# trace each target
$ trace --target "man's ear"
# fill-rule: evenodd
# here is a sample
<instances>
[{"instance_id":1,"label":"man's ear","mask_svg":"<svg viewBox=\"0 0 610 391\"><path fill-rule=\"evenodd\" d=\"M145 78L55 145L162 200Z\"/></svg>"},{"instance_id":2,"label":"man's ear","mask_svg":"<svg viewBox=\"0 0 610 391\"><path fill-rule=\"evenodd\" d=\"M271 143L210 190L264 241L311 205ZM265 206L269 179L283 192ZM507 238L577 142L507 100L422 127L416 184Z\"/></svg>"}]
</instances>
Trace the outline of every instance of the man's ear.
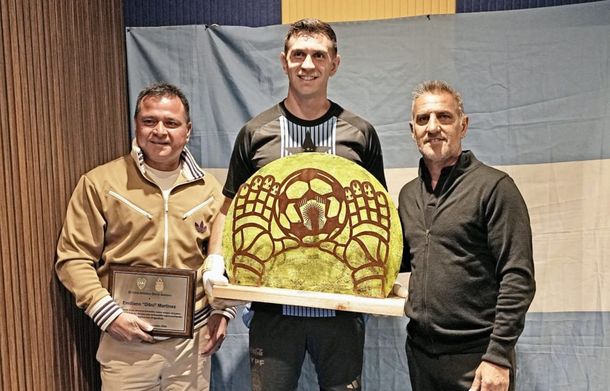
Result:
<instances>
[{"instance_id":1,"label":"man's ear","mask_svg":"<svg viewBox=\"0 0 610 391\"><path fill-rule=\"evenodd\" d=\"M465 115L463 115L463 117L461 121L462 126L461 137L462 138L464 138L466 136L469 124L469 117Z\"/></svg>"},{"instance_id":2,"label":"man's ear","mask_svg":"<svg viewBox=\"0 0 610 391\"><path fill-rule=\"evenodd\" d=\"M280 59L283 71L286 75L288 72L288 67L286 55L284 52L281 52L280 55Z\"/></svg>"},{"instance_id":3,"label":"man's ear","mask_svg":"<svg viewBox=\"0 0 610 391\"><path fill-rule=\"evenodd\" d=\"M187 142L189 141L192 129L192 122L190 122L186 125L187 129L187 134L186 136Z\"/></svg>"},{"instance_id":4,"label":"man's ear","mask_svg":"<svg viewBox=\"0 0 610 391\"><path fill-rule=\"evenodd\" d=\"M339 67L341 58L339 54L336 54L332 62L332 66L330 75L333 76L337 71Z\"/></svg>"},{"instance_id":5,"label":"man's ear","mask_svg":"<svg viewBox=\"0 0 610 391\"><path fill-rule=\"evenodd\" d=\"M413 140L415 140L415 136L414 131L413 121L409 121L409 124L411 132L411 136Z\"/></svg>"}]
</instances>

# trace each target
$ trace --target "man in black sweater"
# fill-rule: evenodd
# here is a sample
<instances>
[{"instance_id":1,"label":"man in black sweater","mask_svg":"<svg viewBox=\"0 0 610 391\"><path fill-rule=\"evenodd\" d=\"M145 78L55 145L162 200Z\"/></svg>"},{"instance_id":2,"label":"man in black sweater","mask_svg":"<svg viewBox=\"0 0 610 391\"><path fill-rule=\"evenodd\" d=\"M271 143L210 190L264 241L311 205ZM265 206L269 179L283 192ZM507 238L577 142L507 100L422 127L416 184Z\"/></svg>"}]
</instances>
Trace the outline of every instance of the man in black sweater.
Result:
<instances>
[{"instance_id":1,"label":"man in black sweater","mask_svg":"<svg viewBox=\"0 0 610 391\"><path fill-rule=\"evenodd\" d=\"M524 327L525 315L534 296L535 288L531 230L526 205L513 180L505 173L485 165L476 159L472 151L462 151L461 142L468 129L468 118L464 113L461 95L444 81L427 81L416 87L413 94L411 134L422 155L418 177L404 186L399 195L399 212L404 229L405 251L402 270L411 271L406 315L410 318L406 346L411 382L414 391L445 390L499 391L514 390L515 356L514 347Z\"/></svg>"}]
</instances>

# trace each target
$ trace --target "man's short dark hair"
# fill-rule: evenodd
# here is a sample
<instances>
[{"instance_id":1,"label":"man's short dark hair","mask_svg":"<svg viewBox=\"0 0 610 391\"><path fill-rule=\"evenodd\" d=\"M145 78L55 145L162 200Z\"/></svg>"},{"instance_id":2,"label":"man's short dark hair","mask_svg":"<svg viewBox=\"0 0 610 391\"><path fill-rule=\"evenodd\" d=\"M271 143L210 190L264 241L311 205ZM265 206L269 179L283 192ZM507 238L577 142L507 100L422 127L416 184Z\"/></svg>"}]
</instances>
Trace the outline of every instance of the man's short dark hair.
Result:
<instances>
[{"instance_id":1,"label":"man's short dark hair","mask_svg":"<svg viewBox=\"0 0 610 391\"><path fill-rule=\"evenodd\" d=\"M304 34L309 35L325 35L332 43L335 56L338 50L336 34L329 24L318 19L312 18L307 18L296 21L292 24L285 38L284 45L284 53L288 53L288 41L293 37L297 37Z\"/></svg>"},{"instance_id":2,"label":"man's short dark hair","mask_svg":"<svg viewBox=\"0 0 610 391\"><path fill-rule=\"evenodd\" d=\"M159 98L164 97L178 97L181 101L185 110L186 120L187 123L190 122L190 108L189 103L185 95L179 88L174 85L167 83L156 83L142 90L139 94L137 99L135 111L134 118L136 118L140 110L140 105L142 101L146 98L153 97Z\"/></svg>"}]
</instances>

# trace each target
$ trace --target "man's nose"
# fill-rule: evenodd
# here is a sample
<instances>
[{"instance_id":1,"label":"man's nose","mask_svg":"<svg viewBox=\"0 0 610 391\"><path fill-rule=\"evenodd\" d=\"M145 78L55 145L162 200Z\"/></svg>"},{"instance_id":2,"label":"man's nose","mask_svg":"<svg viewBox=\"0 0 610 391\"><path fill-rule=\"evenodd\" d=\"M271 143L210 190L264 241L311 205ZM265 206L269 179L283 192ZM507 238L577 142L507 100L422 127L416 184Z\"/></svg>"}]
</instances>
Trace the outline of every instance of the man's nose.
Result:
<instances>
[{"instance_id":1,"label":"man's nose","mask_svg":"<svg viewBox=\"0 0 610 391\"><path fill-rule=\"evenodd\" d=\"M157 134L163 135L167 133L167 130L163 123L163 121L159 121L155 126L153 129L153 131Z\"/></svg>"},{"instance_id":2,"label":"man's nose","mask_svg":"<svg viewBox=\"0 0 610 391\"><path fill-rule=\"evenodd\" d=\"M431 132L438 131L440 128L440 124L438 120L434 114L431 114L428 121L427 127L427 131Z\"/></svg>"},{"instance_id":3,"label":"man's nose","mask_svg":"<svg viewBox=\"0 0 610 391\"><path fill-rule=\"evenodd\" d=\"M301 66L302 68L311 69L315 68L315 66L312 60L311 55L307 55Z\"/></svg>"}]
</instances>

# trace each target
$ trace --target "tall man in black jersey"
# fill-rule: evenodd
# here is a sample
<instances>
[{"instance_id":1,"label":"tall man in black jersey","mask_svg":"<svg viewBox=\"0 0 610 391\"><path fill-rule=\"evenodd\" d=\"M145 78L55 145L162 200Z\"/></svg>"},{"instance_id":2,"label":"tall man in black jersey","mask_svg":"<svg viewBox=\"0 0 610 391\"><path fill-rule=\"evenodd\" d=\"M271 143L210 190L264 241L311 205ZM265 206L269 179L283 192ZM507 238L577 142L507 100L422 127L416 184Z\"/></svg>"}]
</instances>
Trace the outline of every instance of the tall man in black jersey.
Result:
<instances>
[{"instance_id":1,"label":"tall man in black jersey","mask_svg":"<svg viewBox=\"0 0 610 391\"><path fill-rule=\"evenodd\" d=\"M304 19L294 23L287 34L280 60L289 81L288 95L285 99L252 119L239 131L231 158L228 176L223 192L226 197L222 211L226 214L231 201L241 185L260 168L277 159L297 153L320 152L338 155L358 163L371 173L385 186L382 155L378 137L372 125L327 98L328 80L338 71L340 60L337 50L336 35L328 24L316 19ZM253 390L284 391L296 389L306 351L310 354L316 369L321 390L359 390L364 346L364 322L361 314L306 307L253 303L254 316L250 325L249 347Z\"/></svg>"}]
</instances>

